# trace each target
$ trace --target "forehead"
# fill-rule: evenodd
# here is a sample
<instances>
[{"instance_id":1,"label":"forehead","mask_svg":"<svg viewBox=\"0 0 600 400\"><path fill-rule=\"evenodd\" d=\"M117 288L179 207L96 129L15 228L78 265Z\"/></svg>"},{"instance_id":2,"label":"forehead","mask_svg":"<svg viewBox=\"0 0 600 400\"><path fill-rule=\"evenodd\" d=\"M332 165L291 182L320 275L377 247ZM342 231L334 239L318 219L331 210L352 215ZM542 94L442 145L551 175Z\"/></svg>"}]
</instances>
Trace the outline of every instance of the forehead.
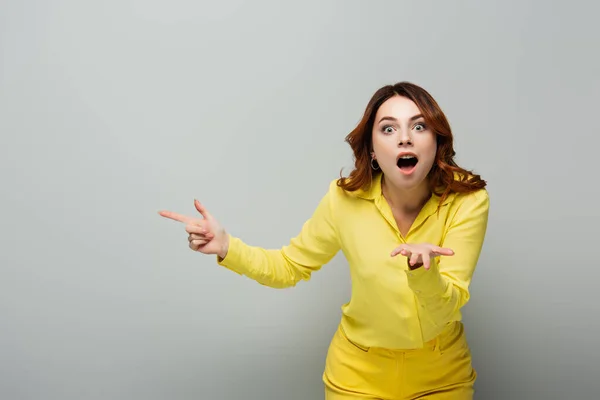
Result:
<instances>
[{"instance_id":1,"label":"forehead","mask_svg":"<svg viewBox=\"0 0 600 400\"><path fill-rule=\"evenodd\" d=\"M411 100L403 96L395 95L384 102L377 111L376 116L376 121L383 117L388 116L403 120L408 119L416 115L420 114L420 111L416 104Z\"/></svg>"}]
</instances>

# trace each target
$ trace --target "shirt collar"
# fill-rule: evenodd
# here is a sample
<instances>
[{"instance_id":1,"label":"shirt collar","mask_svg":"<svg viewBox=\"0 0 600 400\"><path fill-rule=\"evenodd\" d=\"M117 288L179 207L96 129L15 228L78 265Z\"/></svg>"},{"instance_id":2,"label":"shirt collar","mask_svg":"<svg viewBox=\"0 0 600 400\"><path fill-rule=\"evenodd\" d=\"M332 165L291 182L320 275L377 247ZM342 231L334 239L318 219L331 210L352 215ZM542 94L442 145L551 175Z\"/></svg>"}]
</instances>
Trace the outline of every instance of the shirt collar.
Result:
<instances>
[{"instance_id":1,"label":"shirt collar","mask_svg":"<svg viewBox=\"0 0 600 400\"><path fill-rule=\"evenodd\" d=\"M370 186L365 188L358 189L355 193L356 196L367 200L374 200L378 201L385 200L382 193L382 179L383 175L381 172L376 174L373 178ZM441 196L434 194L431 197L425 204L422 211L427 215L435 213L440 205ZM450 193L441 205L442 206L449 204L455 196L455 193Z\"/></svg>"}]
</instances>

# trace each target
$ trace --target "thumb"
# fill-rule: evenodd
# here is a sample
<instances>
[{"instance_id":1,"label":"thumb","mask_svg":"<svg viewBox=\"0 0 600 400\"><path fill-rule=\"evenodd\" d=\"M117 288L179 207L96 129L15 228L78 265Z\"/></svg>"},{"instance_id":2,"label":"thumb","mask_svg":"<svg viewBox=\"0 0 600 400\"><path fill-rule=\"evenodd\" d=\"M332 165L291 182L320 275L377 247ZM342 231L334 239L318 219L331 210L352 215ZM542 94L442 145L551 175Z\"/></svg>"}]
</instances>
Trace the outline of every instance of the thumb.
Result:
<instances>
[{"instance_id":1,"label":"thumb","mask_svg":"<svg viewBox=\"0 0 600 400\"><path fill-rule=\"evenodd\" d=\"M454 251L452 249L448 248L437 247L433 249L437 254L441 255L445 255L449 256L454 255Z\"/></svg>"},{"instance_id":2,"label":"thumb","mask_svg":"<svg viewBox=\"0 0 600 400\"><path fill-rule=\"evenodd\" d=\"M206 219L208 219L212 216L210 214L204 206L196 199L195 198L194 203L195 207L200 214Z\"/></svg>"}]
</instances>

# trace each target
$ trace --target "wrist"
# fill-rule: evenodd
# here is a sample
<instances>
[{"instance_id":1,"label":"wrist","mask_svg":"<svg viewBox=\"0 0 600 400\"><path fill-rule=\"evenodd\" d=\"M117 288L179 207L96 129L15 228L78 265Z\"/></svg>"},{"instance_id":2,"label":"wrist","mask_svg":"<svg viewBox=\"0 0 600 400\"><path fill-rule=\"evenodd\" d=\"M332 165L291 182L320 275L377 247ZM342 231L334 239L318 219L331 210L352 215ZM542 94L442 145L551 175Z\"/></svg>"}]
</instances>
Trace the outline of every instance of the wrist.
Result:
<instances>
[{"instance_id":1,"label":"wrist","mask_svg":"<svg viewBox=\"0 0 600 400\"><path fill-rule=\"evenodd\" d=\"M224 232L224 237L223 244L221 247L221 248L217 254L221 259L225 259L226 255L227 257L229 246L229 235L225 233Z\"/></svg>"}]
</instances>

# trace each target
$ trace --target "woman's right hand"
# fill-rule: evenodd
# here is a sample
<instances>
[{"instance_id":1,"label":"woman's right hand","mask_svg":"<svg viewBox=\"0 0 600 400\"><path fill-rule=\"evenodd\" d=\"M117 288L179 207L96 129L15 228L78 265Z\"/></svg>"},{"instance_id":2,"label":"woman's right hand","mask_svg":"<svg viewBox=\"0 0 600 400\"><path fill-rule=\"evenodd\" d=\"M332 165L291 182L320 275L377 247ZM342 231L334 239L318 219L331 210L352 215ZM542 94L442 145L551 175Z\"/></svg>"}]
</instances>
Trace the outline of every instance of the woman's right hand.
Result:
<instances>
[{"instance_id":1,"label":"woman's right hand","mask_svg":"<svg viewBox=\"0 0 600 400\"><path fill-rule=\"evenodd\" d=\"M189 247L193 250L206 254L215 254L222 258L227 255L229 243L229 236L225 230L219 223L206 209L198 200L194 200L195 207L203 218L195 218L182 215L169 211L159 211L159 215L185 224L185 229L188 234Z\"/></svg>"}]
</instances>

